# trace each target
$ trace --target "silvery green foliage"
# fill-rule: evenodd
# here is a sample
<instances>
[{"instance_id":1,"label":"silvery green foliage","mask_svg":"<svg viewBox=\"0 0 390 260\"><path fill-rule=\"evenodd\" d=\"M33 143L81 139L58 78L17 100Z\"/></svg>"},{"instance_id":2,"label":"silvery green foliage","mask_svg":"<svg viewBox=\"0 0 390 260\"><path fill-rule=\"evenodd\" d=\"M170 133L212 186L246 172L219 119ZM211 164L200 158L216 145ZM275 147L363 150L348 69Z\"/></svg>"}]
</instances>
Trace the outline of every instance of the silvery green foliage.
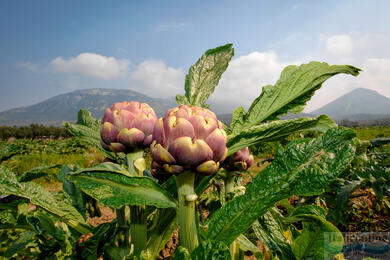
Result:
<instances>
[{"instance_id":1,"label":"silvery green foliage","mask_svg":"<svg viewBox=\"0 0 390 260\"><path fill-rule=\"evenodd\" d=\"M176 100L179 105L181 104L205 107L209 106L205 103L216 87L222 75L227 68L230 61L234 55L234 50L231 43L226 45L222 46L206 51L198 61L190 68L185 80L185 95L177 95Z\"/></svg>"},{"instance_id":2,"label":"silvery green foliage","mask_svg":"<svg viewBox=\"0 0 390 260\"><path fill-rule=\"evenodd\" d=\"M308 196L322 193L324 188L342 172L352 160L355 154L355 148L351 139L356 135L353 131L345 128L331 128L323 135L317 138L310 140L293 141L284 149L280 147L279 148L272 164L268 166L260 173L255 178L252 183L248 184L245 195L239 196L228 202L225 206L215 213L211 219L207 233L207 237L212 240L223 241L228 244L234 241L239 235L247 230L252 224L257 219L261 216L273 205L277 202L285 198L295 195Z\"/></svg>"}]
</instances>

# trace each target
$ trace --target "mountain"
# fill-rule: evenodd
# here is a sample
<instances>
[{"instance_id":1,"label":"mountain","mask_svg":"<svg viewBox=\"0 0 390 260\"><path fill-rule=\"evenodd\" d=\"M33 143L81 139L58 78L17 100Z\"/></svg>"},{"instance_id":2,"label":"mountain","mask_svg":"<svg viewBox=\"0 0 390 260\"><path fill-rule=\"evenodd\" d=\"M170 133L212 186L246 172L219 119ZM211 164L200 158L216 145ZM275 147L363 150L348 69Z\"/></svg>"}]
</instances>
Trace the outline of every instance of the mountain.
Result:
<instances>
[{"instance_id":1,"label":"mountain","mask_svg":"<svg viewBox=\"0 0 390 260\"><path fill-rule=\"evenodd\" d=\"M99 118L103 116L105 109L116 102L129 101L131 100L148 103L155 111L158 116L162 116L167 109L175 106L176 104L173 98L171 99L152 98L135 91L123 89L88 89L84 90L76 90L72 92L58 95L39 103L30 106L12 109L0 113L0 125L6 125L10 126L17 125L28 125L33 123L37 124L54 125L61 125L63 121L75 122L77 118L77 113L81 108L89 110L95 118Z\"/></svg>"},{"instance_id":2,"label":"mountain","mask_svg":"<svg viewBox=\"0 0 390 260\"><path fill-rule=\"evenodd\" d=\"M344 95L324 106L310 113L315 115L324 114L328 115L336 120L341 119L364 120L368 118L382 117L390 115L390 99L386 97L381 95L375 91L367 89L362 88L358 88Z\"/></svg>"}]
</instances>

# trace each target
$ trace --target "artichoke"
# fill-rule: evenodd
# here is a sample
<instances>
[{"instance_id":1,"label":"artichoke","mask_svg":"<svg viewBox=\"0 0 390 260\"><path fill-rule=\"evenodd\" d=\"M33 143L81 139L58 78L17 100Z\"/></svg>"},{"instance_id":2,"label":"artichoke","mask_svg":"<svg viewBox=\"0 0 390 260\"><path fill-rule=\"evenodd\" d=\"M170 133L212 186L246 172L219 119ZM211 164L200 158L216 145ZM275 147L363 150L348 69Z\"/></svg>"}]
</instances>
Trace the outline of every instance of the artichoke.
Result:
<instances>
[{"instance_id":1,"label":"artichoke","mask_svg":"<svg viewBox=\"0 0 390 260\"><path fill-rule=\"evenodd\" d=\"M179 174L185 170L192 170L205 175L210 175L216 173L219 168L220 163L226 158L227 152L226 143L227 137L222 124L217 118L215 114L209 110L204 108L192 106L181 105L169 110L164 117L159 119L156 123L153 132L153 141L151 145L151 153L153 160L152 166L153 168L152 172L155 173L161 170L171 174Z\"/></svg>"},{"instance_id":2,"label":"artichoke","mask_svg":"<svg viewBox=\"0 0 390 260\"><path fill-rule=\"evenodd\" d=\"M111 107L106 109L104 115L102 122L100 134L101 134L101 144L104 149L115 152L123 152L127 153L150 145L152 141L152 136L154 125L157 120L157 117L154 111L148 104L133 101L129 102L114 103Z\"/></svg>"},{"instance_id":3,"label":"artichoke","mask_svg":"<svg viewBox=\"0 0 390 260\"><path fill-rule=\"evenodd\" d=\"M251 155L248 147L245 147L232 155L228 157L224 163L223 167L229 170L240 171L244 171L251 167L254 163L254 159L253 155Z\"/></svg>"}]
</instances>

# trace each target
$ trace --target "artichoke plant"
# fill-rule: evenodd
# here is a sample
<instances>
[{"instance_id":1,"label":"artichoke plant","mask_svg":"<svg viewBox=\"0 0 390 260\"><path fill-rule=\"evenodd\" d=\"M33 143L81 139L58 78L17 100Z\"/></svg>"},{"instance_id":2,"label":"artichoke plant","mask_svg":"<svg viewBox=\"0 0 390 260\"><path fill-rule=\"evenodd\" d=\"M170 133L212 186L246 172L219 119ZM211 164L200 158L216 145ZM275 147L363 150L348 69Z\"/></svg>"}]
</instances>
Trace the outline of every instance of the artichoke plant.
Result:
<instances>
[{"instance_id":1,"label":"artichoke plant","mask_svg":"<svg viewBox=\"0 0 390 260\"><path fill-rule=\"evenodd\" d=\"M101 143L103 148L109 151L118 152L125 152L127 153L150 145L152 141L152 134L155 122L157 121L157 117L153 109L148 104L133 101L129 102L122 102L114 103L111 107L106 109L102 122L100 134L101 134Z\"/></svg>"},{"instance_id":2,"label":"artichoke plant","mask_svg":"<svg viewBox=\"0 0 390 260\"><path fill-rule=\"evenodd\" d=\"M234 180L235 176L240 176L242 171L245 171L253 165L254 159L253 155L251 155L248 147L245 147L227 158L223 164L223 168L226 170L224 179L225 187L225 196L227 200L231 199L235 190L234 185ZM237 190L242 192L246 188L242 186L237 188Z\"/></svg>"},{"instance_id":3,"label":"artichoke plant","mask_svg":"<svg viewBox=\"0 0 390 260\"><path fill-rule=\"evenodd\" d=\"M241 171L245 171L253 165L254 159L253 155L251 155L248 147L245 147L227 158L224 163L224 168L228 169L229 170Z\"/></svg>"},{"instance_id":4,"label":"artichoke plant","mask_svg":"<svg viewBox=\"0 0 390 260\"><path fill-rule=\"evenodd\" d=\"M153 133L153 141L151 145L151 152L153 159L153 166L154 170L159 169L171 174L179 174L186 170L193 170L204 175L210 175L216 173L219 168L221 162L226 158L227 150L226 145L227 137L222 124L217 118L215 114L209 110L204 108L192 106L181 105L168 111L165 116L156 122Z\"/></svg>"},{"instance_id":5,"label":"artichoke plant","mask_svg":"<svg viewBox=\"0 0 390 260\"><path fill-rule=\"evenodd\" d=\"M169 174L176 175L176 179L178 191L178 214L179 236L180 242L184 247L188 248L190 252L198 246L197 230L195 218L195 203L197 196L194 190L194 182L196 173L207 175L215 174L226 157L227 153L227 149L226 145L227 137L222 124L217 118L215 114L209 110L204 108L193 106L181 105L168 111L164 117L159 119L156 123L153 132L153 141L151 145L151 153L153 160L152 166L154 172L159 171L163 171Z\"/></svg>"},{"instance_id":6,"label":"artichoke plant","mask_svg":"<svg viewBox=\"0 0 390 260\"><path fill-rule=\"evenodd\" d=\"M114 103L111 107L106 109L102 122L100 134L102 147L107 150L115 152L122 152L126 153L129 174L133 176L143 176L143 172L146 168L146 164L143 157L144 149L150 145L152 141L152 136L153 130L157 117L153 109L148 104L133 101L127 102ZM147 231L146 222L143 218L144 206L130 206L131 221L128 226L129 221L126 212L126 207L117 210L118 222L119 228L123 229L124 234L119 242L125 246L129 245L130 236L133 244L135 253L139 254L146 246L147 240ZM128 229L130 225L130 234Z\"/></svg>"}]
</instances>

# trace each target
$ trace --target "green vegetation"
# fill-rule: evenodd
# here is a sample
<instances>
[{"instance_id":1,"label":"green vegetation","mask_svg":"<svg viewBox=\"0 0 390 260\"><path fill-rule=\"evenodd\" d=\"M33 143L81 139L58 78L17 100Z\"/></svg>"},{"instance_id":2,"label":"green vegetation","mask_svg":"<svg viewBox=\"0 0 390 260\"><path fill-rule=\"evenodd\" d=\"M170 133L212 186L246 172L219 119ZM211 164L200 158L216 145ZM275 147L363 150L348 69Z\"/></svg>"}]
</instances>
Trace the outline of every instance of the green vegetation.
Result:
<instances>
[{"instance_id":1,"label":"green vegetation","mask_svg":"<svg viewBox=\"0 0 390 260\"><path fill-rule=\"evenodd\" d=\"M60 137L68 138L72 136L63 127L47 126L35 124L31 124L30 126L12 126L14 127L6 126L0 126L0 140L6 140L9 138L26 138L30 139L41 138L54 138L56 139Z\"/></svg>"},{"instance_id":2,"label":"green vegetation","mask_svg":"<svg viewBox=\"0 0 390 260\"><path fill-rule=\"evenodd\" d=\"M331 259L343 249L343 237L340 231L345 219L341 214L349 208L350 196L354 190L370 188L377 199L369 201L386 211L390 191L388 138L363 141L356 138L356 133L349 128L339 127L327 116L282 120L278 118L290 112L299 113L325 80L340 73L358 76L360 69L347 65L330 65L318 62L286 67L275 85L265 86L246 112L241 106L234 111L231 125L225 126L216 120L215 115L205 108L207 99L211 95L234 52L230 44L206 52L190 69L185 81L185 95L176 96L179 106L169 111L163 119L158 120L146 115L139 103L115 103L102 120L93 118L90 112L81 109L76 124L64 123L65 128L77 138L54 144L18 143L6 143L1 149L0 189L1 195L10 195L0 202L0 254L5 257L56 259L156 259L171 237L175 229L179 227L179 248L169 248L172 259L223 259L242 260L245 252L259 259ZM64 189L50 192L34 181L48 175L47 171L58 168L59 158L76 154L71 164L62 166L57 175ZM243 176L253 161L253 157L239 158L238 154L250 147L257 152L270 155L267 165L259 171L259 162L249 184ZM104 205L116 211L108 222L93 225L87 220L101 214L100 208ZM47 154L54 154L55 165L42 165ZM262 144L276 142L268 151ZM28 161L37 161L37 167L28 167ZM371 212L367 201L360 205ZM18 165L18 157L27 161ZM359 210L354 210L352 216L357 217ZM98 154L90 160L89 153ZM99 163L106 157L110 162ZM74 165L78 162L88 166ZM84 158L79 162L77 155Z\"/></svg>"},{"instance_id":3,"label":"green vegetation","mask_svg":"<svg viewBox=\"0 0 390 260\"><path fill-rule=\"evenodd\" d=\"M6 167L18 176L31 169L43 165L58 165L58 167L45 170L47 176L39 181L42 182L58 182L57 178L58 168L63 165L70 164L77 164L83 167L89 167L99 163L104 159L103 155L94 148L89 147L85 144L74 138L67 138L69 139L56 140L52 139L36 140L30 140L18 139L10 141L4 141L0 142L0 158L3 160L0 165ZM7 156L11 156L11 158L6 158Z\"/></svg>"},{"instance_id":4,"label":"green vegetation","mask_svg":"<svg viewBox=\"0 0 390 260\"><path fill-rule=\"evenodd\" d=\"M381 137L390 137L390 125L386 125L388 126L376 126L358 127L352 128L356 133L357 134L357 138L361 140L369 140Z\"/></svg>"}]
</instances>

